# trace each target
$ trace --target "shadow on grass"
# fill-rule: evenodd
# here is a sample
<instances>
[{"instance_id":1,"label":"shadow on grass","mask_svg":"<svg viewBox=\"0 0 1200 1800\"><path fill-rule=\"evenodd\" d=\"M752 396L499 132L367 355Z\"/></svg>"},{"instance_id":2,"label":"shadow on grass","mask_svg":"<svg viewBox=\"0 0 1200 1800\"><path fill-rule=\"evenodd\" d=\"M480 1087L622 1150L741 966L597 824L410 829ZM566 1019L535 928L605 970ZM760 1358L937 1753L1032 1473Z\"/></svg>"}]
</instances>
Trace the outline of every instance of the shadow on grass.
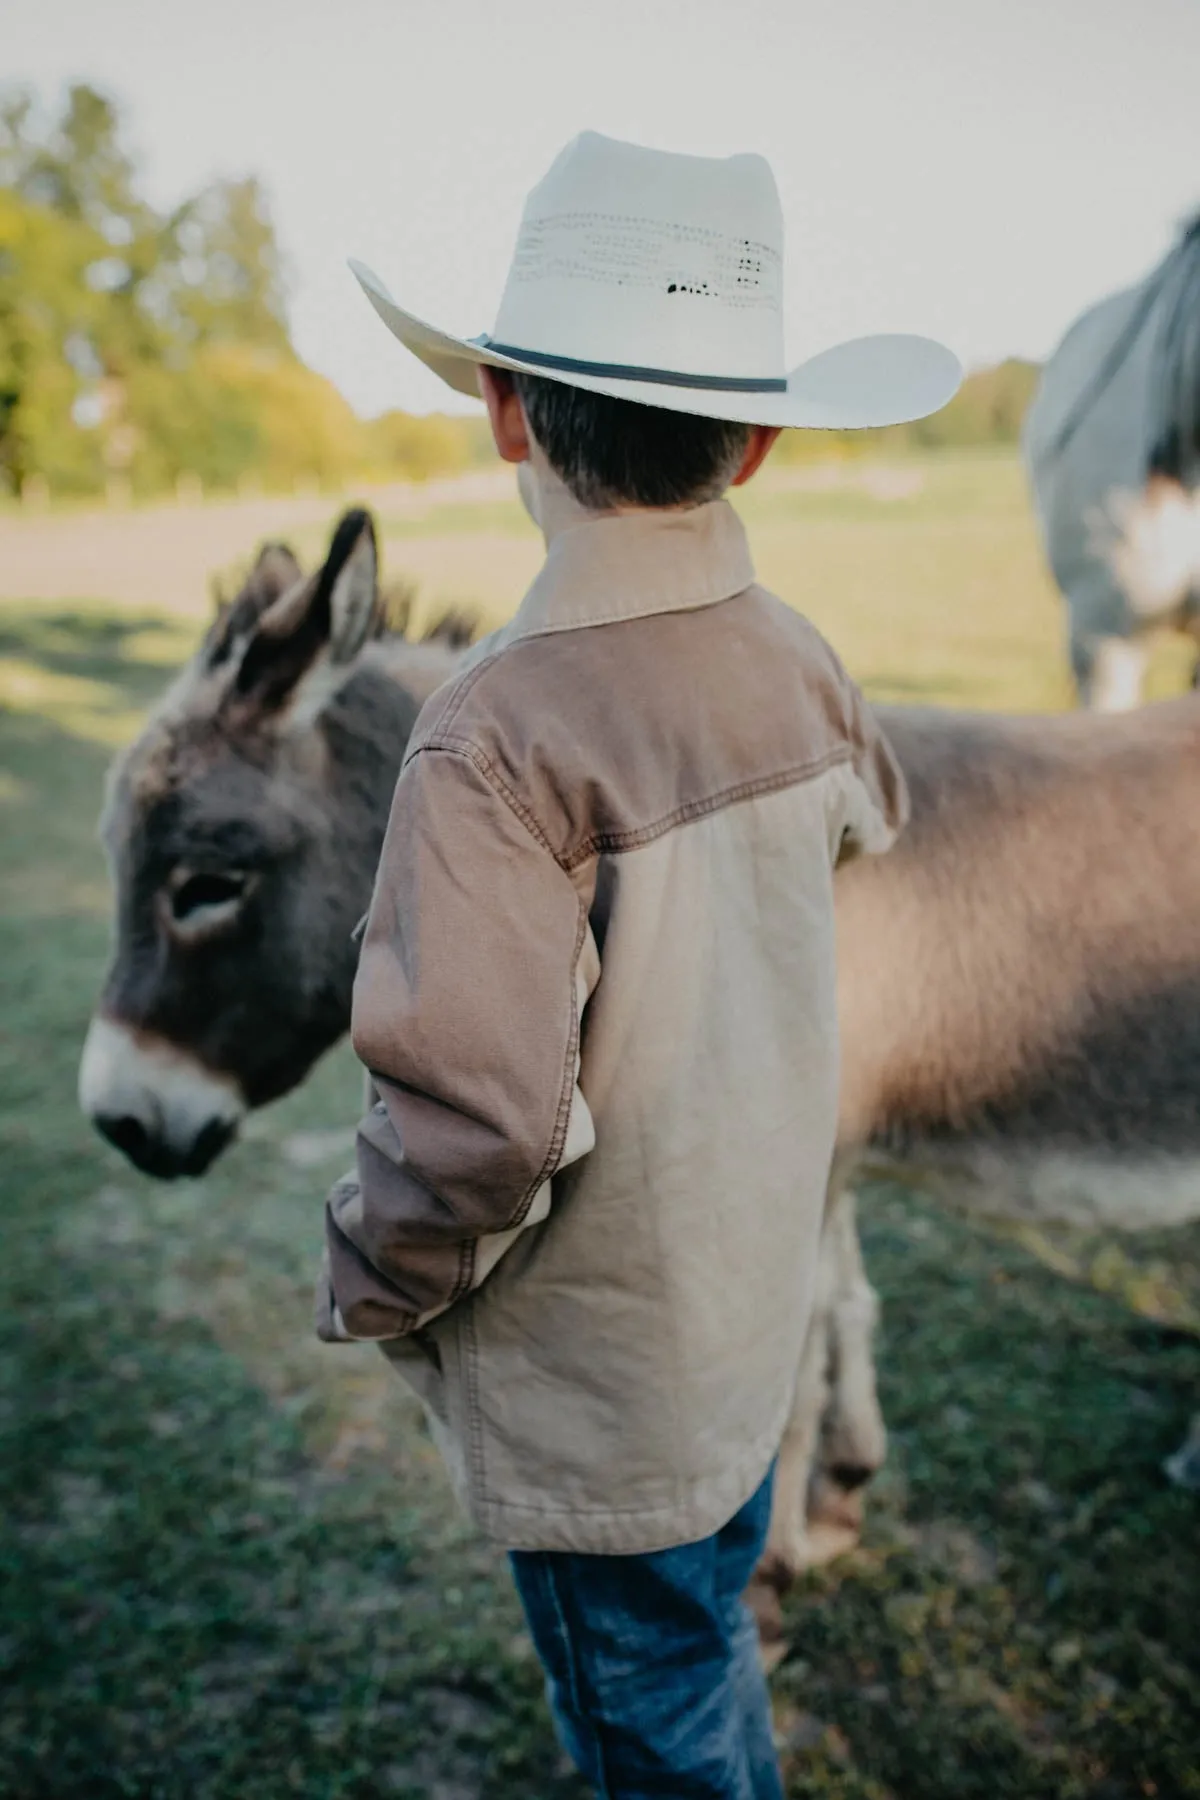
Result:
<instances>
[{"instance_id":1,"label":"shadow on grass","mask_svg":"<svg viewBox=\"0 0 1200 1800\"><path fill-rule=\"evenodd\" d=\"M142 710L165 685L164 669L127 661L123 649L130 631L146 627L73 613L15 618L8 608L0 610L0 700L5 676L16 665L54 681L95 683L81 702L74 689L42 691L32 682L0 707L0 817L5 853L0 862L0 906L10 922L23 921L35 938L8 967L9 980L21 984L50 979L55 962L48 923L80 910L103 917L109 910L106 872L95 835L105 778L116 742L133 737Z\"/></svg>"},{"instance_id":2,"label":"shadow on grass","mask_svg":"<svg viewBox=\"0 0 1200 1800\"><path fill-rule=\"evenodd\" d=\"M92 607L65 608L0 603L0 659L13 658L33 663L50 673L107 684L119 690L128 706L146 705L163 689L171 669L186 659L197 638L197 629L148 614L124 614Z\"/></svg>"}]
</instances>

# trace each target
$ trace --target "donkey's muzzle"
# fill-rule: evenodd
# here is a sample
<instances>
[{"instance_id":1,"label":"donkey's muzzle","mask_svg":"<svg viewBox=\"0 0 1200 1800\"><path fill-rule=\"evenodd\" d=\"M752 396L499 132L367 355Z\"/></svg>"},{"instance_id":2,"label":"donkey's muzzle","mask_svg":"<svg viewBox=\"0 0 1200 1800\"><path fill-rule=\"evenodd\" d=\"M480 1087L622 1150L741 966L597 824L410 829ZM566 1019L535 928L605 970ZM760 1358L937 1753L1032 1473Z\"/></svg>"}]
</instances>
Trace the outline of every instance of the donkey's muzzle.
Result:
<instances>
[{"instance_id":1,"label":"donkey's muzzle","mask_svg":"<svg viewBox=\"0 0 1200 1800\"><path fill-rule=\"evenodd\" d=\"M190 1051L157 1035L102 1013L93 1019L84 1048L79 1075L79 1105L101 1134L139 1169L152 1176L168 1179L202 1174L235 1135L247 1105L235 1080L201 1063Z\"/></svg>"},{"instance_id":2,"label":"donkey's muzzle","mask_svg":"<svg viewBox=\"0 0 1200 1800\"><path fill-rule=\"evenodd\" d=\"M92 1120L98 1131L144 1173L163 1180L202 1175L236 1134L236 1125L212 1119L189 1144L182 1146L154 1133L139 1119L130 1114L96 1114Z\"/></svg>"}]
</instances>

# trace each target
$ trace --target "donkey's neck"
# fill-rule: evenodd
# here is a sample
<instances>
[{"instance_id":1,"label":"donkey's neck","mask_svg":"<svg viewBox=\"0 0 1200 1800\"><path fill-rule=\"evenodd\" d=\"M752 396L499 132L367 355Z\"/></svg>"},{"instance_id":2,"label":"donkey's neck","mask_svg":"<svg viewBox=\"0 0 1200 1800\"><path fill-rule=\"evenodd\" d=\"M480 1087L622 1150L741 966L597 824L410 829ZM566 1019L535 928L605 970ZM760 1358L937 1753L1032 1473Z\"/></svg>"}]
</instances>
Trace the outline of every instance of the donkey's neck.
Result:
<instances>
[{"instance_id":1,"label":"donkey's neck","mask_svg":"<svg viewBox=\"0 0 1200 1800\"><path fill-rule=\"evenodd\" d=\"M413 727L424 701L453 671L462 653L438 642L415 644L398 638L380 640L364 653L354 673L326 709L319 723L327 753L323 807L328 810L341 861L340 880L354 890L354 905L368 903L396 784Z\"/></svg>"},{"instance_id":2,"label":"donkey's neck","mask_svg":"<svg viewBox=\"0 0 1200 1800\"><path fill-rule=\"evenodd\" d=\"M379 640L368 648L363 658L363 668L376 670L405 691L420 705L445 681L455 673L463 658L463 650L437 639L415 643L401 636L391 636Z\"/></svg>"}]
</instances>

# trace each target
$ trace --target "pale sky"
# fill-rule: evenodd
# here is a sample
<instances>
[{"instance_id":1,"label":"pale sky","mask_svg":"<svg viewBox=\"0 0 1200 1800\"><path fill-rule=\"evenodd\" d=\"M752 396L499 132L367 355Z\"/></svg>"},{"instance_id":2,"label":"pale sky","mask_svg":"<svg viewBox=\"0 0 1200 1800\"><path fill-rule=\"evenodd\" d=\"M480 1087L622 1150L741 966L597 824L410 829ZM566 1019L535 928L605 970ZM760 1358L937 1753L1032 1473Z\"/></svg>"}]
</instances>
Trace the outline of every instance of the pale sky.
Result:
<instances>
[{"instance_id":1,"label":"pale sky","mask_svg":"<svg viewBox=\"0 0 1200 1800\"><path fill-rule=\"evenodd\" d=\"M0 79L28 80L49 96L74 77L106 87L125 105L153 198L171 202L212 176L257 173L266 184L289 266L291 317L298 349L363 411L468 407L405 353L372 314L344 264L354 254L376 267L401 303L444 328L472 335L491 326L524 197L562 145L581 128L709 156L756 149L774 164L787 223L786 286L789 360L861 331L918 330L943 338L972 366L1012 353L1044 356L1083 306L1152 266L1184 215L1200 206L1200 0L522 0L0 0Z\"/></svg>"}]
</instances>

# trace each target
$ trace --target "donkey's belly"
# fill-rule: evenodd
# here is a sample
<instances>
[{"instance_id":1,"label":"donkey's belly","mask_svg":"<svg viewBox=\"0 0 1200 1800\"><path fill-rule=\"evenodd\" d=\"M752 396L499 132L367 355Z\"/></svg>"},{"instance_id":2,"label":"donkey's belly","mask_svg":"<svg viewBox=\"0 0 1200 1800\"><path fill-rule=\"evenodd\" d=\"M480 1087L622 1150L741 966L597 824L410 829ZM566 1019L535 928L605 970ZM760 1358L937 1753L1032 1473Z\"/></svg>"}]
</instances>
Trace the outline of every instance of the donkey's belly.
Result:
<instances>
[{"instance_id":1,"label":"donkey's belly","mask_svg":"<svg viewBox=\"0 0 1200 1800\"><path fill-rule=\"evenodd\" d=\"M1200 978L1186 977L1109 1000L1093 991L1076 1027L1061 1021L1053 1042L1014 1075L1011 1061L992 1087L955 1093L953 1081L938 1090L901 1086L871 1136L868 1160L937 1186L948 1199L973 1211L1130 1231L1171 1227L1200 1217Z\"/></svg>"},{"instance_id":2,"label":"donkey's belly","mask_svg":"<svg viewBox=\"0 0 1200 1800\"><path fill-rule=\"evenodd\" d=\"M849 864L837 877L839 1000L843 1053L841 1142L869 1146L871 1159L928 1179L974 1210L1142 1230L1200 1217L1200 829L1193 820L1200 783L1200 702L1190 697L1117 717L1001 718L880 709L913 795L913 823L890 855Z\"/></svg>"}]
</instances>

